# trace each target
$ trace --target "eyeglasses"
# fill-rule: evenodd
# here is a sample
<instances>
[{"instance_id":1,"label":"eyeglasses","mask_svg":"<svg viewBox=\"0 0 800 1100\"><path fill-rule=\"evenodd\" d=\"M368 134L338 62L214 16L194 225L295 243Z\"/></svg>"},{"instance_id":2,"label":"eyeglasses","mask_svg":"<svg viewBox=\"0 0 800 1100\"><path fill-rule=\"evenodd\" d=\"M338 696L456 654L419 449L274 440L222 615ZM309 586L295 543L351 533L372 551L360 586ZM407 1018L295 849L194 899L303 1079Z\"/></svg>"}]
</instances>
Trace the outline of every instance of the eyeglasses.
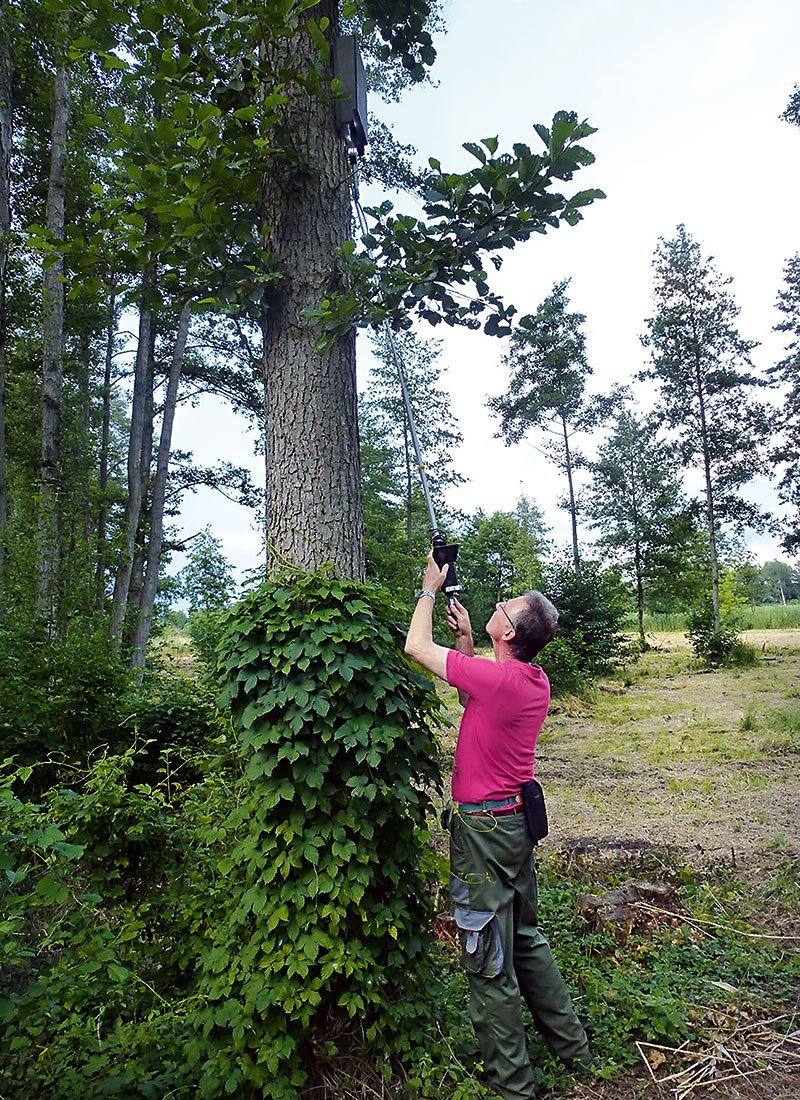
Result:
<instances>
[{"instance_id":1,"label":"eyeglasses","mask_svg":"<svg viewBox=\"0 0 800 1100\"><path fill-rule=\"evenodd\" d=\"M515 630L516 629L515 624L508 614L505 609L505 604L502 602L498 602L496 606L501 609L509 622L510 626Z\"/></svg>"}]
</instances>

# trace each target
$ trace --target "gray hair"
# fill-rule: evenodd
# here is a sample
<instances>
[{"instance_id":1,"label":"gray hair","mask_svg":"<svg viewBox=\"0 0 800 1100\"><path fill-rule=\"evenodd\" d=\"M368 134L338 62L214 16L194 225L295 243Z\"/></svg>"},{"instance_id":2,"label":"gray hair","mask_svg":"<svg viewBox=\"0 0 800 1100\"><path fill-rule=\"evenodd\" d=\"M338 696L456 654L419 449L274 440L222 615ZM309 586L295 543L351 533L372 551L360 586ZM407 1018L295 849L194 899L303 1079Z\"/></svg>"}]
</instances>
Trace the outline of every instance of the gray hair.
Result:
<instances>
[{"instance_id":1,"label":"gray hair","mask_svg":"<svg viewBox=\"0 0 800 1100\"><path fill-rule=\"evenodd\" d=\"M552 639L556 633L558 621L558 612L553 604L539 591L528 591L523 594L527 605L517 616L514 624L515 635L509 644L512 653L516 659L529 663Z\"/></svg>"}]
</instances>

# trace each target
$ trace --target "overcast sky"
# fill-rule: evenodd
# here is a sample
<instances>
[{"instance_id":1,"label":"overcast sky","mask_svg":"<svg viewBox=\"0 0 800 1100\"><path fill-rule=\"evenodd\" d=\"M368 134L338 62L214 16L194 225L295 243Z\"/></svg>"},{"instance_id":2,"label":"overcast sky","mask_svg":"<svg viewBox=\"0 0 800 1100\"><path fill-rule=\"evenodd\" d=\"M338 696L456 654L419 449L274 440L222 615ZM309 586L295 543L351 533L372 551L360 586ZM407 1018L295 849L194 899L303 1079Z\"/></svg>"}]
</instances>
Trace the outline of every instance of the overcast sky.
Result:
<instances>
[{"instance_id":1,"label":"overcast sky","mask_svg":"<svg viewBox=\"0 0 800 1100\"><path fill-rule=\"evenodd\" d=\"M659 236L670 237L681 221L723 273L732 276L742 335L762 342L753 359L763 369L780 357L783 343L771 330L778 319L775 302L786 260L800 249L800 130L778 119L800 77L800 4L795 0L567 0L547 5L537 0L453 0L445 6L446 33L437 38L436 86L425 85L407 92L401 104L370 107L393 126L397 138L418 148L420 162L435 155L447 170L461 171L475 164L460 144L496 134L505 149L518 140L537 146L534 122L549 122L557 109L573 109L599 130L588 142L597 164L577 174L575 188L600 187L609 197L587 209L584 222L536 238L508 254L494 285L522 312L532 312L558 280L569 277L572 308L586 314L593 391L627 380L647 361L639 339L651 310L651 260ZM541 507L557 541L566 543L569 524L556 503L564 487L540 454L525 442L509 449L493 437L497 426L485 406L486 396L503 392L508 378L500 362L505 342L441 326L420 334L444 338L445 383L466 442L454 459L468 482L452 494L451 503L465 511L511 509L523 491ZM182 410L175 422L175 446L193 450L199 461L227 460L252 465L257 477L263 468L239 419L210 401L198 410ZM228 558L241 570L257 564L260 541L247 512L206 491L188 498L179 523L185 536L210 523ZM754 535L747 540L759 561L782 554L775 540ZM370 362L365 339L359 339L359 386L364 387ZM774 489L764 482L753 490L768 506L777 507ZM397 207L416 213L412 200L400 196Z\"/></svg>"}]
</instances>

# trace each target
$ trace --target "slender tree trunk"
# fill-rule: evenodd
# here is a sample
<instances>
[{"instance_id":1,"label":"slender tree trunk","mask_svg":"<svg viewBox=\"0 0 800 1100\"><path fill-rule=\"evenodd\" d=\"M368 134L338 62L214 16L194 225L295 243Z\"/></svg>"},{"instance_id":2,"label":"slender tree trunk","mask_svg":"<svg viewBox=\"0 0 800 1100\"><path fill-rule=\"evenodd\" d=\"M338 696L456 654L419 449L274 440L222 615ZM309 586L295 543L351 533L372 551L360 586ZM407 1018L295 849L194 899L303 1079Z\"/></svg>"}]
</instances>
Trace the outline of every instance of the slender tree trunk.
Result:
<instances>
[{"instance_id":1,"label":"slender tree trunk","mask_svg":"<svg viewBox=\"0 0 800 1100\"><path fill-rule=\"evenodd\" d=\"M10 196L10 176L13 136L13 112L11 94L11 66L9 46L8 7L6 0L0 0L0 607L2 607L5 588L5 568L6 558L5 547L8 518L7 468L6 463L6 422L5 409L7 324L6 317L6 287L8 254L11 219Z\"/></svg>"},{"instance_id":2,"label":"slender tree trunk","mask_svg":"<svg viewBox=\"0 0 800 1100\"><path fill-rule=\"evenodd\" d=\"M64 341L64 255L57 254L54 262L45 268L43 279L43 369L41 447L41 481L38 541L37 606L40 615L49 622L53 619L55 578L60 554L59 539L59 484L61 461L61 431ZM54 112L51 145L50 170L47 200L47 229L56 242L63 241L65 212L65 152L70 103L69 70L63 62L57 71L54 83Z\"/></svg>"},{"instance_id":3,"label":"slender tree trunk","mask_svg":"<svg viewBox=\"0 0 800 1100\"><path fill-rule=\"evenodd\" d=\"M338 339L331 349L320 355L313 349L319 333L302 314L342 284L335 251L350 235L350 215L346 147L337 132L331 103L288 87L290 100L285 109L287 123L302 145L300 166L287 168L283 179L267 191L272 228L267 243L278 259L284 276L270 300L270 346L267 376L268 544L272 558L312 570L330 561L346 576L363 580L365 571L355 368L355 341L352 334ZM324 0L312 9L316 19L329 18L328 40L338 35L338 7L335 0ZM303 35L286 43L290 58L274 58L306 66L308 43Z\"/></svg>"},{"instance_id":4,"label":"slender tree trunk","mask_svg":"<svg viewBox=\"0 0 800 1100\"><path fill-rule=\"evenodd\" d=\"M631 516L633 525L634 545L634 565L640 644L643 652L647 647L643 623L644 612L643 607L643 586L642 565L638 505L636 489L637 485L637 470L635 456L632 448L629 452L629 466L628 473L631 498Z\"/></svg>"},{"instance_id":5,"label":"slender tree trunk","mask_svg":"<svg viewBox=\"0 0 800 1100\"><path fill-rule=\"evenodd\" d=\"M109 306L109 317L106 336L106 346L102 395L102 421L99 469L99 502L97 524L97 543L95 589L95 603L98 610L102 609L105 596L105 577L106 531L108 508L106 497L108 478L108 460L110 429L111 385L115 329L115 290L112 289Z\"/></svg>"},{"instance_id":6,"label":"slender tree trunk","mask_svg":"<svg viewBox=\"0 0 800 1100\"><path fill-rule=\"evenodd\" d=\"M158 580L163 539L163 522L172 433L180 379L184 358L190 319L190 303L186 302L181 312L171 364L163 413L155 477L152 494L150 534L147 555L146 569L139 613L135 629L131 662L131 668L143 668L149 639Z\"/></svg>"},{"instance_id":7,"label":"slender tree trunk","mask_svg":"<svg viewBox=\"0 0 800 1100\"><path fill-rule=\"evenodd\" d=\"M120 561L115 580L110 622L110 634L115 652L119 652L126 612L143 499L142 449L148 381L151 376L149 361L152 347L150 337L153 322L152 309L149 298L154 278L152 269L145 273L143 280L135 371L127 467L128 481L127 488L128 492L123 523L123 542Z\"/></svg>"},{"instance_id":8,"label":"slender tree trunk","mask_svg":"<svg viewBox=\"0 0 800 1100\"><path fill-rule=\"evenodd\" d=\"M267 415L269 404L268 382L269 372L268 368L269 326L268 306L263 302L259 323L262 341L261 358L261 366L264 397L264 418L263 427L265 491L264 498L264 526L263 531L265 550L265 565L269 565L270 554L269 543L269 498L268 494L269 476L269 453L267 443L268 422ZM262 208L262 227L266 226L266 213Z\"/></svg>"},{"instance_id":9,"label":"slender tree trunk","mask_svg":"<svg viewBox=\"0 0 800 1100\"><path fill-rule=\"evenodd\" d=\"M565 465L568 483L569 501L569 506L571 521L572 533L573 565L576 576L580 576L580 564L578 544L577 514L573 480L571 454L569 444L569 435L566 419L561 416L565 451Z\"/></svg>"},{"instance_id":10,"label":"slender tree trunk","mask_svg":"<svg viewBox=\"0 0 800 1100\"><path fill-rule=\"evenodd\" d=\"M705 399L699 360L699 354L696 353L695 368L701 435L706 503L706 514L711 572L711 585L714 628L715 632L719 632L721 623L719 595L719 570L715 516L709 440L705 407Z\"/></svg>"},{"instance_id":11,"label":"slender tree trunk","mask_svg":"<svg viewBox=\"0 0 800 1100\"><path fill-rule=\"evenodd\" d=\"M80 418L80 431L82 444L86 448L81 457L80 480L81 512L81 536L84 554L88 549L92 521L90 506L90 492L89 483L90 461L88 452L91 423L90 381L92 372L92 353L91 342L88 332L83 332L80 339L81 360L80 397L81 401Z\"/></svg>"},{"instance_id":12,"label":"slender tree trunk","mask_svg":"<svg viewBox=\"0 0 800 1100\"><path fill-rule=\"evenodd\" d=\"M144 423L142 438L141 468L142 476L142 505L136 539L136 548L128 597L128 612L133 622L137 621L141 605L148 543L150 535L151 489L150 481L153 455L154 431L155 350L155 325L152 326L150 336L150 347L148 359L149 373L147 381Z\"/></svg>"}]
</instances>

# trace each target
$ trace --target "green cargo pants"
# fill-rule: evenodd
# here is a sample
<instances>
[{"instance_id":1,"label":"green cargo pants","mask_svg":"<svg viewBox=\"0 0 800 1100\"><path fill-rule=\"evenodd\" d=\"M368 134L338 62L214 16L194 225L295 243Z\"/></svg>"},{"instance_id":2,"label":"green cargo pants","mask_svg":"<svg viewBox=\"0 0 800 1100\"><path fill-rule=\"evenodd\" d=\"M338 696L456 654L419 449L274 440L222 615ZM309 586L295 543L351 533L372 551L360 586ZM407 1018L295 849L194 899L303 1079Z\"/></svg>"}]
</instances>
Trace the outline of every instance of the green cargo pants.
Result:
<instances>
[{"instance_id":1,"label":"green cargo pants","mask_svg":"<svg viewBox=\"0 0 800 1100\"><path fill-rule=\"evenodd\" d=\"M451 823L451 892L462 949L461 961L469 977L471 1014L488 1079L504 1100L534 1100L535 1089L522 1018L521 996L525 998L536 1025L551 1050L565 1061L588 1064L591 1060L586 1034L578 1019L548 943L537 929L537 887L532 855L533 846L527 830L524 814L491 816L454 814Z\"/></svg>"}]
</instances>

